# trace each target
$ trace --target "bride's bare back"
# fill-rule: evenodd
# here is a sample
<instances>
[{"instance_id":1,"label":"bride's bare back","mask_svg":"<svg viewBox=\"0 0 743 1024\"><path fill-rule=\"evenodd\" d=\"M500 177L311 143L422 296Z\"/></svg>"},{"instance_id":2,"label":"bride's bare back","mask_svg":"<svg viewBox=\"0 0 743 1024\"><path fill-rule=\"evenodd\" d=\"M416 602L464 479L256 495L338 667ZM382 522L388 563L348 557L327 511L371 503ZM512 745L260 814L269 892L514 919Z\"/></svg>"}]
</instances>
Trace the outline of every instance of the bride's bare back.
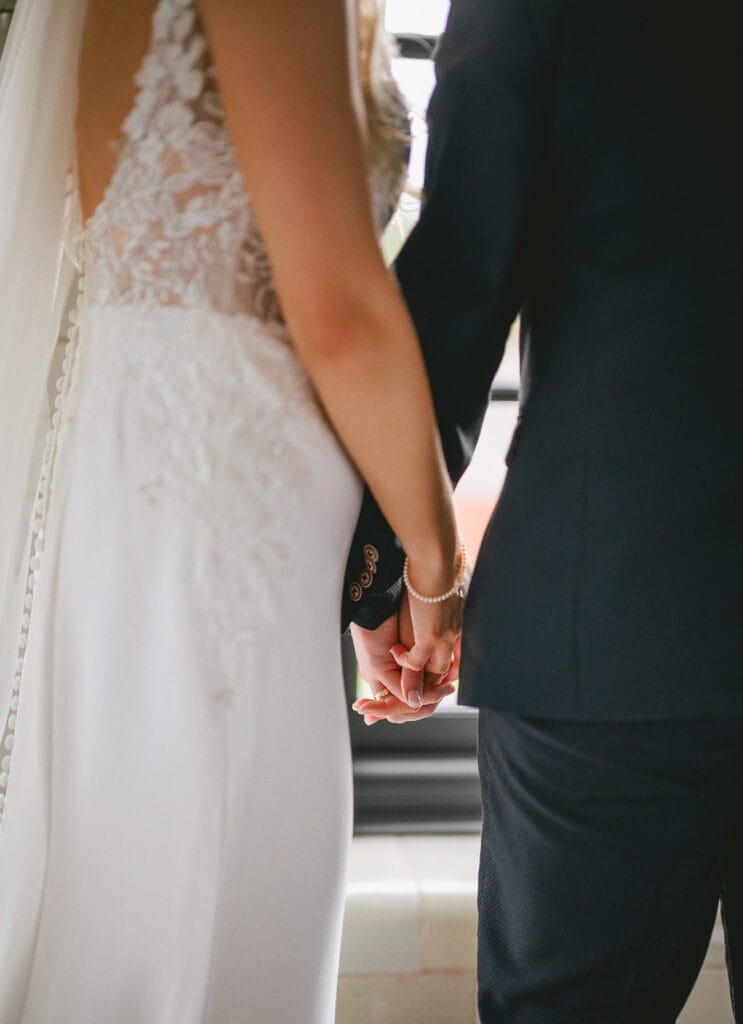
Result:
<instances>
[{"instance_id":1,"label":"bride's bare back","mask_svg":"<svg viewBox=\"0 0 743 1024\"><path fill-rule=\"evenodd\" d=\"M81 49L77 130L80 197L83 216L87 219L99 204L115 170L117 155L113 143L120 138L122 124L132 107L135 96L134 77L149 48L155 0L129 0L125 5L118 0L90 0Z\"/></svg>"}]
</instances>

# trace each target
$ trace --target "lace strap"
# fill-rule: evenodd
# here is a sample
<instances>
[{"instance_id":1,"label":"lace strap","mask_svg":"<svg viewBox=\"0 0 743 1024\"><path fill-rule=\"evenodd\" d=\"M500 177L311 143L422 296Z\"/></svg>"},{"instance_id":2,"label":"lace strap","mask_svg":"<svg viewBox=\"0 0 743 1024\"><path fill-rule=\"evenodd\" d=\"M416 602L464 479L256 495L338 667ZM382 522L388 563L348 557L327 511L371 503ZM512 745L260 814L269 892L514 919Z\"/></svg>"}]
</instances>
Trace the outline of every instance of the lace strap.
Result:
<instances>
[{"instance_id":1,"label":"lace strap","mask_svg":"<svg viewBox=\"0 0 743 1024\"><path fill-rule=\"evenodd\" d=\"M198 19L192 0L160 0L154 9L150 48L134 78L135 84L138 88L132 109L122 124L122 133L130 143L136 143L144 137L155 115L159 115L163 122L158 128L173 131L179 127L177 116L170 125L167 117L176 113L173 109L162 111L160 101L165 92L189 104L199 98L204 88L205 74L197 65L206 50L206 41L202 33L196 30Z\"/></svg>"}]
</instances>

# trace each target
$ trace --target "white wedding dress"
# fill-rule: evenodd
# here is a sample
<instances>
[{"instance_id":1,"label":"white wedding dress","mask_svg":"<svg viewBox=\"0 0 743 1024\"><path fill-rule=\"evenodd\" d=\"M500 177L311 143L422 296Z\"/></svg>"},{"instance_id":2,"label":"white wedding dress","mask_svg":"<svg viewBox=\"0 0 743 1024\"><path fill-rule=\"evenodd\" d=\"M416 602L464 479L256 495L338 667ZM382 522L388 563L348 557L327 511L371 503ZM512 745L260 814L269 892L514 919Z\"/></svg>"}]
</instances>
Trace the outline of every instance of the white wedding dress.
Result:
<instances>
[{"instance_id":1,"label":"white wedding dress","mask_svg":"<svg viewBox=\"0 0 743 1024\"><path fill-rule=\"evenodd\" d=\"M227 132L208 47L192 0L160 0L155 9L151 49L138 74L136 105L124 124L115 175L99 207L76 240L84 270L35 512L34 541L13 691L2 735L0 858L0 1024L332 1024L351 813L351 772L340 655L340 602L345 559L360 502L361 482L328 424L281 321L269 267ZM369 169L381 223L393 199L394 185L381 167Z\"/></svg>"}]
</instances>

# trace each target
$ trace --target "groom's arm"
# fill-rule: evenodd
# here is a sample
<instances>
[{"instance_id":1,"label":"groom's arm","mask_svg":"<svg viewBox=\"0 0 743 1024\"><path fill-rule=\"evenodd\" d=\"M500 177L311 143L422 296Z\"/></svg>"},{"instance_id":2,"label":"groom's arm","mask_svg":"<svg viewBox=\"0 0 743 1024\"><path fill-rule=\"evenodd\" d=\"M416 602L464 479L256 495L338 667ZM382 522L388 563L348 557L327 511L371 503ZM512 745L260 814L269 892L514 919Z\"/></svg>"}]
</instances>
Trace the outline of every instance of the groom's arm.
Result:
<instances>
[{"instance_id":1,"label":"groom's arm","mask_svg":"<svg viewBox=\"0 0 743 1024\"><path fill-rule=\"evenodd\" d=\"M531 248L544 163L548 106L559 0L453 0L448 24L436 55L437 82L428 111L429 137L422 215L396 263L398 279L418 332L429 375L445 455L452 482L457 483L471 459L488 404L491 385L511 326L525 299L527 260L535 255ZM371 630L396 610L400 600L403 551L367 489L351 549L345 578L343 626L351 620Z\"/></svg>"}]
</instances>

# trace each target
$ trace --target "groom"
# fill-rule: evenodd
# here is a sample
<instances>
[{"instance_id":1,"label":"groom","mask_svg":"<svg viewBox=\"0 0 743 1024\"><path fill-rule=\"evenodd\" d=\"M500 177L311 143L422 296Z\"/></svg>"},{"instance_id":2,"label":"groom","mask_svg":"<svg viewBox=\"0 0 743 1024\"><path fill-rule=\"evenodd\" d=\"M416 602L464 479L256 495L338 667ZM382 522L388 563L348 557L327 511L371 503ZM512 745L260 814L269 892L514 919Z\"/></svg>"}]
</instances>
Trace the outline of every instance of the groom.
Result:
<instances>
[{"instance_id":1,"label":"groom","mask_svg":"<svg viewBox=\"0 0 743 1024\"><path fill-rule=\"evenodd\" d=\"M740 884L734 844L743 793L743 705L740 374L743 273L743 88L738 70L743 20L741 0L713 0L702 10L687 0L455 0L437 56L437 85L429 110L430 137L423 214L396 266L399 281L421 336L450 473L456 482L470 459L511 322L521 314L522 394L506 483L481 548L466 608L460 700L480 708L478 752L484 798L479 898L479 1007L482 1024L669 1024L677 1018L699 972L722 891L732 969L740 971ZM351 620L360 661L373 687L389 686L389 647L400 633L401 551L367 493L348 565L343 621Z\"/></svg>"}]
</instances>

